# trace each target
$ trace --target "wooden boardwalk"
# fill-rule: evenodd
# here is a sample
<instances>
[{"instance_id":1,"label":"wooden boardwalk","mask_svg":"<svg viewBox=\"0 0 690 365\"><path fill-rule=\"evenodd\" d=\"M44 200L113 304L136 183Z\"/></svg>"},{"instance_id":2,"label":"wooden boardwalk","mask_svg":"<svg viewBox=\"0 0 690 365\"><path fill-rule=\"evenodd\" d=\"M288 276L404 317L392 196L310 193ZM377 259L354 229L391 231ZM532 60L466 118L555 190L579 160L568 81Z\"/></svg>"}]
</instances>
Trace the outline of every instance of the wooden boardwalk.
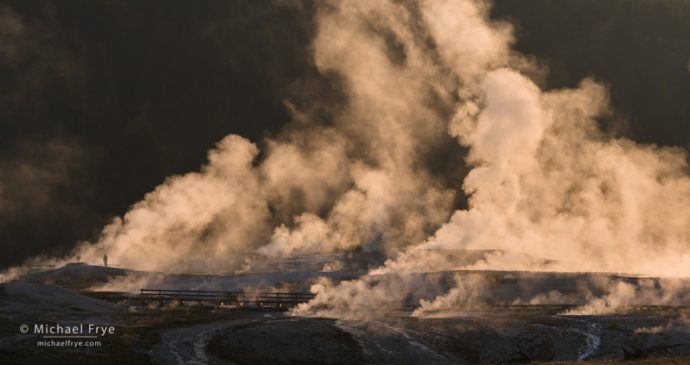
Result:
<instances>
[{"instance_id":1,"label":"wooden boardwalk","mask_svg":"<svg viewBox=\"0 0 690 365\"><path fill-rule=\"evenodd\" d=\"M163 303L170 301L176 301L182 304L186 302L209 303L219 305L236 305L240 307L251 308L284 310L296 306L297 304L307 302L315 297L313 293L299 292L259 292L253 293L249 292L227 291L191 290L165 289L141 289L138 297L146 302L153 301L157 301Z\"/></svg>"}]
</instances>

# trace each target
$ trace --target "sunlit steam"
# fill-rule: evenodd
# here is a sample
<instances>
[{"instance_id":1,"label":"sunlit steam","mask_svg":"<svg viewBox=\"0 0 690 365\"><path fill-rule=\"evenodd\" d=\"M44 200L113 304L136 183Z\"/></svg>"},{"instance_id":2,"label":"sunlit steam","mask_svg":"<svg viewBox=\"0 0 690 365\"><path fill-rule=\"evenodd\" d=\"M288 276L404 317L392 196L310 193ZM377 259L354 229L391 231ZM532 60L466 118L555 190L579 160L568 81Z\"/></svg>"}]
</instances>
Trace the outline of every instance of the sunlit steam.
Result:
<instances>
[{"instance_id":1,"label":"sunlit steam","mask_svg":"<svg viewBox=\"0 0 690 365\"><path fill-rule=\"evenodd\" d=\"M690 180L685 150L644 145L602 133L597 124L610 113L606 88L588 78L572 89L542 90L529 76L537 67L511 49L513 38L511 25L488 19L489 3L477 0L404 1L329 1L319 5L312 60L320 72L339 75L347 102L338 108L333 123L325 124L287 102L296 120L277 137L267 140L261 158L256 144L234 134L223 139L209 154L209 162L198 172L170 178L108 226L97 243L83 243L73 254L96 264L105 253L118 265L142 270L226 273L251 269L248 259L358 251L383 253L389 261L360 279L334 284L325 280L314 287L317 298L294 309L294 314L362 318L384 308L413 304L416 317L454 307L481 308L490 284L478 276L456 276L448 291L440 292L414 273L453 270L593 271L668 276L690 276ZM612 280L603 295L580 293L589 300L571 314L612 312L626 305L678 302L678 285L665 285L650 294L651 287ZM469 198L468 209L452 211L453 191L427 163L438 147L452 138L470 151L465 159L473 170L456 180ZM537 303L569 299L557 291L524 300ZM474 261L456 253L472 250L486 253Z\"/></svg>"}]
</instances>

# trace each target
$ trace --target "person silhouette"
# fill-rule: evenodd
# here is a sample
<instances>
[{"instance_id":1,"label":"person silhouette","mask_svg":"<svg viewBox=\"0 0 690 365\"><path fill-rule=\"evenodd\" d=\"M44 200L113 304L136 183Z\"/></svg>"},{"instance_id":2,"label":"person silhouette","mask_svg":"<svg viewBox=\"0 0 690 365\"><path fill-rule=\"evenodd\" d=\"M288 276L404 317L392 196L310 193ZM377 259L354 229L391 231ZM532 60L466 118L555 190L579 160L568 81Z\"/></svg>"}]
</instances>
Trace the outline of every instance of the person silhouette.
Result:
<instances>
[{"instance_id":1,"label":"person silhouette","mask_svg":"<svg viewBox=\"0 0 690 365\"><path fill-rule=\"evenodd\" d=\"M105 267L108 267L108 258L107 254L104 254L103 258L103 262Z\"/></svg>"}]
</instances>

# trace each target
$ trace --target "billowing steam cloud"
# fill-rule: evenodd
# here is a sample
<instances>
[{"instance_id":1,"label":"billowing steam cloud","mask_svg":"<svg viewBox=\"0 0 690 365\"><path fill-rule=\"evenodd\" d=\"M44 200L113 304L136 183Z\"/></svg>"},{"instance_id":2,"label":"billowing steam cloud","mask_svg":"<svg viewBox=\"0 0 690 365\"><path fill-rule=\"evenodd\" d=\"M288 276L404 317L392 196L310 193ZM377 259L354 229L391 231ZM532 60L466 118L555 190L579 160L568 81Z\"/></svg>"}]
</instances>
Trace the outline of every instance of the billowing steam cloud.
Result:
<instances>
[{"instance_id":1,"label":"billowing steam cloud","mask_svg":"<svg viewBox=\"0 0 690 365\"><path fill-rule=\"evenodd\" d=\"M397 257L356 282L345 282L334 288L317 288L318 296L311 304L297 308L296 314L312 313L333 315L332 308L339 308L340 292L347 292L347 301L356 296L378 298L381 291L391 292L389 276L397 278L399 273L459 269L540 270L629 272L660 275L688 275L688 242L690 238L690 184L685 151L637 145L628 140L610 138L597 128L597 118L606 117L608 106L605 89L592 80L584 80L577 89L542 91L521 72L525 62L508 51L511 39L505 26L493 24L486 20L486 3L475 1L421 2L422 15L444 64L452 70L459 81L458 92L460 98L449 132L470 149L468 160L475 167L464 180L463 187L470 197L468 210L455 211L449 222L421 244L408 248ZM614 311L649 288L638 289L632 284L619 282L611 285L609 294L600 298L590 295L591 303L581 308L577 313ZM478 297L464 283L432 302L422 301L416 314L453 302L462 307L464 299ZM435 253L433 249L500 249L469 266ZM658 293L645 297L650 302L668 303L669 293ZM359 317L359 308L346 307L337 315ZM405 285L397 285L395 290L404 290ZM516 251L526 255L504 254Z\"/></svg>"},{"instance_id":2,"label":"billowing steam cloud","mask_svg":"<svg viewBox=\"0 0 690 365\"><path fill-rule=\"evenodd\" d=\"M628 272L655 275L689 275L690 209L690 181L684 150L643 145L601 133L596 121L608 115L607 90L589 78L574 89L543 91L529 78L536 70L524 56L513 53L511 26L488 20L489 3L478 0L449 0L409 2L381 1L337 1L323 3L317 15L318 32L313 44L315 64L321 72L340 76L348 102L335 113L336 119L328 126L307 113L293 108L295 121L282 135L269 141L261 158L257 146L240 136L226 136L209 155L209 163L199 172L170 178L124 215L105 228L99 243L82 245L74 254L96 263L105 252L119 265L145 270L233 272L254 255L275 256L357 250L383 251L391 260L359 280L338 284L320 283L317 299L296 309L294 313L348 316L410 300L409 293L414 291L417 306L425 289L415 272L469 269L540 270ZM474 167L461 184L469 197L469 209L451 212L453 194L427 165L428 158L451 136L470 150L466 161ZM457 277L455 288L431 301L422 301L415 315L451 306L480 305L484 283L475 278ZM477 261L455 260L448 250L496 250ZM610 284L617 298L636 291L624 283ZM594 305L617 306L612 297L598 298Z\"/></svg>"},{"instance_id":3,"label":"billowing steam cloud","mask_svg":"<svg viewBox=\"0 0 690 365\"><path fill-rule=\"evenodd\" d=\"M425 157L434 153L437 147L449 139L441 110L452 105L455 78L435 58L435 53L411 25L413 16L406 7L375 4L325 6L320 15L318 35L314 41L314 61L320 71L341 75L348 102L331 126L325 126L299 110L294 110L295 123L278 138L268 141L264 159L257 160L258 150L254 144L238 136L227 136L209 155L209 163L199 172L171 178L105 229L99 243L82 245L77 254L91 262L98 262L105 252L115 264L139 269L232 272L250 255L256 253L270 256L350 250L365 245L364 249L395 253L402 247L422 240L448 218L453 198L452 190L440 183L425 164Z\"/></svg>"}]
</instances>

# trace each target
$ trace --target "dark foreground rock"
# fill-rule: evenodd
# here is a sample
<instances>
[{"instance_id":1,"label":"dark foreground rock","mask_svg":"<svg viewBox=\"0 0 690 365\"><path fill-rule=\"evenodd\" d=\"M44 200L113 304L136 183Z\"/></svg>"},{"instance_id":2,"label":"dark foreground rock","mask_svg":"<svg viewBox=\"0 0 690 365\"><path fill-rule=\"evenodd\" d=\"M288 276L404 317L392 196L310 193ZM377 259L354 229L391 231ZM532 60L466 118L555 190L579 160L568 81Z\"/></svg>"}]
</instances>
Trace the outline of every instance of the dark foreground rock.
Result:
<instances>
[{"instance_id":1,"label":"dark foreground rock","mask_svg":"<svg viewBox=\"0 0 690 365\"><path fill-rule=\"evenodd\" d=\"M335 365L360 364L365 363L360 346L351 335L335 326L335 321L328 319L278 319L269 321L255 322L240 326L234 327L220 334L210 341L208 348L213 355L238 365L283 364L303 364L308 365L331 364Z\"/></svg>"}]
</instances>

